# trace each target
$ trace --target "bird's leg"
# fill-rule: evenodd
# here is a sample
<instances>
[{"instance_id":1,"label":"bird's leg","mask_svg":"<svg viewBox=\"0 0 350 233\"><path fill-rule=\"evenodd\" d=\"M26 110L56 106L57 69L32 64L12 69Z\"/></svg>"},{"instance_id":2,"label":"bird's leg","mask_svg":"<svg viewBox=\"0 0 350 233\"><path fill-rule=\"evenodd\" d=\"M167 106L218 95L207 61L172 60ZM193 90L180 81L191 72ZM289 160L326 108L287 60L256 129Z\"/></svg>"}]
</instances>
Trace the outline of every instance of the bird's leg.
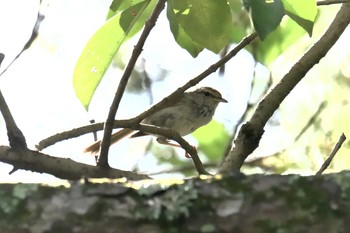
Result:
<instances>
[{"instance_id":1,"label":"bird's leg","mask_svg":"<svg viewBox=\"0 0 350 233\"><path fill-rule=\"evenodd\" d=\"M180 145L173 143L170 142L170 141L163 137L157 137L157 139L156 139L158 143L165 145L167 145L175 147L182 148ZM190 154L188 154L185 150L185 157L187 158L191 158ZM196 149L196 147L192 146L195 151Z\"/></svg>"}]
</instances>

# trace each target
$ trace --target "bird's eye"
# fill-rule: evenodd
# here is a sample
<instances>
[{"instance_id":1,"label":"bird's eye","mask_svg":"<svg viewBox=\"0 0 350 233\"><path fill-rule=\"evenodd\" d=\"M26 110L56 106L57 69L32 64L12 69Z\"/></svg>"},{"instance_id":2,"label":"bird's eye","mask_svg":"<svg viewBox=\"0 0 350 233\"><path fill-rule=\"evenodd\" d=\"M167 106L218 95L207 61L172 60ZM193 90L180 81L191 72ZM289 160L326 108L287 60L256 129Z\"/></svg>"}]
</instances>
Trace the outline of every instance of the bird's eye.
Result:
<instances>
[{"instance_id":1,"label":"bird's eye","mask_svg":"<svg viewBox=\"0 0 350 233\"><path fill-rule=\"evenodd\" d=\"M206 92L208 91L204 92L205 97L206 96L210 96L211 95L210 92Z\"/></svg>"}]
</instances>

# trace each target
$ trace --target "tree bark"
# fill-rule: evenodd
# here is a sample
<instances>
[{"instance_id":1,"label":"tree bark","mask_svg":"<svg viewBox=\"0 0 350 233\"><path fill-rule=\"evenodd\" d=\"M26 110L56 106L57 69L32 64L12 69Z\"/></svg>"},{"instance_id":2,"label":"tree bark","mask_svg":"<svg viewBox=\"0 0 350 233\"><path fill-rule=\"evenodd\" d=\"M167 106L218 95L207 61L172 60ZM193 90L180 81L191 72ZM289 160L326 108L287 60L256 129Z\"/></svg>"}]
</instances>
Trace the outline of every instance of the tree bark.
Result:
<instances>
[{"instance_id":1,"label":"tree bark","mask_svg":"<svg viewBox=\"0 0 350 233\"><path fill-rule=\"evenodd\" d=\"M56 232L138 232L142 233L155 232L231 232L239 233L262 232L321 232L325 233L344 232L349 232L350 222L350 189L347 184L349 172L313 177L303 177L295 175L284 176L274 175L265 176L261 175L234 177L230 176L202 179L154 181L148 180L135 182L119 183L94 183L82 184L77 182L71 183L69 188L65 187L51 187L38 184L2 184L0 190L0 232L23 232L27 233Z\"/></svg>"}]
</instances>

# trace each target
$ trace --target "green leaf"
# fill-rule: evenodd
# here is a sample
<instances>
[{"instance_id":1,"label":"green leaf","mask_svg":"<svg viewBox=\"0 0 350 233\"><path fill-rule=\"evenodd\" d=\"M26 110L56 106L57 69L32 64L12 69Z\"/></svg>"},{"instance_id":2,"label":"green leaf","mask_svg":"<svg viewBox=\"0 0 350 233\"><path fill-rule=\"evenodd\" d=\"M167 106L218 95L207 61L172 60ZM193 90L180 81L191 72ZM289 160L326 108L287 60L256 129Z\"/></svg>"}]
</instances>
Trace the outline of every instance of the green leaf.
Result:
<instances>
[{"instance_id":1,"label":"green leaf","mask_svg":"<svg viewBox=\"0 0 350 233\"><path fill-rule=\"evenodd\" d=\"M316 18L317 12L317 5L315 0L282 0L285 12L288 16L294 20L294 21L308 32L309 36L311 36L314 23Z\"/></svg>"},{"instance_id":2,"label":"green leaf","mask_svg":"<svg viewBox=\"0 0 350 233\"><path fill-rule=\"evenodd\" d=\"M232 18L230 8L226 0L173 0L171 6L177 20L177 22L188 36L196 43L218 54L230 41L232 34ZM177 38L176 33L173 37Z\"/></svg>"},{"instance_id":3,"label":"green leaf","mask_svg":"<svg viewBox=\"0 0 350 233\"><path fill-rule=\"evenodd\" d=\"M157 1L145 0L119 13L111 18L101 27L100 27L90 39L82 52L77 62L73 76L73 85L77 96L87 111L90 102L96 89L109 66L113 58L118 51L121 45L128 39L135 35L143 27L145 22L151 14Z\"/></svg>"},{"instance_id":4,"label":"green leaf","mask_svg":"<svg viewBox=\"0 0 350 233\"><path fill-rule=\"evenodd\" d=\"M108 14L106 18L107 20L111 18L122 11L135 5L139 3L145 1L143 0L113 0L109 8Z\"/></svg>"},{"instance_id":5,"label":"green leaf","mask_svg":"<svg viewBox=\"0 0 350 233\"><path fill-rule=\"evenodd\" d=\"M259 41L256 46L256 50L255 52L257 61L258 61L266 65L268 65L272 62L289 47L305 34L305 31L299 26L294 21L287 17L282 22L275 31L274 31L267 36L264 41Z\"/></svg>"},{"instance_id":6,"label":"green leaf","mask_svg":"<svg viewBox=\"0 0 350 233\"><path fill-rule=\"evenodd\" d=\"M181 47L185 49L190 53L192 57L197 57L199 53L203 50L203 46L198 45L198 44L191 39L184 30L182 26L179 23L174 12L173 7L173 1L169 0L167 6L167 17L170 24L170 28L175 40Z\"/></svg>"},{"instance_id":7,"label":"green leaf","mask_svg":"<svg viewBox=\"0 0 350 233\"><path fill-rule=\"evenodd\" d=\"M227 144L227 140L229 136L223 125L213 120L207 125L196 130L192 135L198 140L199 144L198 149L202 151L206 155L209 160L213 161L217 161L221 158L225 151Z\"/></svg>"},{"instance_id":8,"label":"green leaf","mask_svg":"<svg viewBox=\"0 0 350 233\"><path fill-rule=\"evenodd\" d=\"M244 11L242 9L242 5L241 1L233 0L228 0L231 12L233 25L232 24L233 30L232 28L233 34L232 32L231 40L236 43L240 42L244 36L245 37L247 34L247 28L250 28L251 24L248 14Z\"/></svg>"},{"instance_id":9,"label":"green leaf","mask_svg":"<svg viewBox=\"0 0 350 233\"><path fill-rule=\"evenodd\" d=\"M268 34L275 30L280 23L284 14L284 9L281 0L245 0L244 3L246 7L250 10L253 23L255 29L258 34L260 39L264 40Z\"/></svg>"}]
</instances>

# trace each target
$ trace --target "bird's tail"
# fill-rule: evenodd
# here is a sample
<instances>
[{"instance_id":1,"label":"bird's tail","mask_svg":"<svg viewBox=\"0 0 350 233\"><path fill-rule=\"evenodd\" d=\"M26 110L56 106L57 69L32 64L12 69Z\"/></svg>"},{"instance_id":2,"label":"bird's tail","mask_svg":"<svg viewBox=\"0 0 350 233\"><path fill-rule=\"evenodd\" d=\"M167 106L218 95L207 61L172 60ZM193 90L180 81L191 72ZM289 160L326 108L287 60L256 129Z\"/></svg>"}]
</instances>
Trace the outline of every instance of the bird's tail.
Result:
<instances>
[{"instance_id":1,"label":"bird's tail","mask_svg":"<svg viewBox=\"0 0 350 233\"><path fill-rule=\"evenodd\" d=\"M122 129L111 135L111 145L117 142L127 136L133 132L134 132L134 130L126 128L124 129ZM98 153L100 147L101 141L100 139L99 141L97 141L86 148L84 150L85 153L89 153L94 154Z\"/></svg>"}]
</instances>

